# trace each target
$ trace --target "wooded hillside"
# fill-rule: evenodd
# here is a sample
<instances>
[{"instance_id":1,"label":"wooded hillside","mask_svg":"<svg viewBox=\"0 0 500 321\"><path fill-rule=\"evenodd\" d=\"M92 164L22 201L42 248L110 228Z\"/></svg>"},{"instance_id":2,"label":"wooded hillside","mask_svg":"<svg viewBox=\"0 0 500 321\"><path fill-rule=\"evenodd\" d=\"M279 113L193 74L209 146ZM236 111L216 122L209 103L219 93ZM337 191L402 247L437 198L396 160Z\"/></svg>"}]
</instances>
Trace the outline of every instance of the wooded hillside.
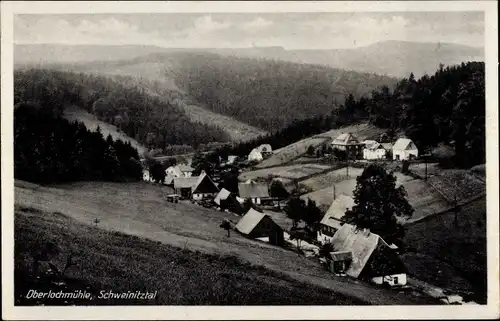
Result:
<instances>
[{"instance_id":1,"label":"wooded hillside","mask_svg":"<svg viewBox=\"0 0 500 321\"><path fill-rule=\"evenodd\" d=\"M128 135L148 147L164 148L169 145L179 145L186 144L196 146L200 144L216 141L227 141L228 137L223 130L214 126L193 122L186 116L183 110L165 100L147 93L145 89L132 79L125 77L114 79L102 76L43 69L15 70L14 81L15 103L24 102L34 102L45 108L53 109L56 115L62 115L65 106L74 105L84 109L98 117L98 119L114 125Z\"/></svg>"}]
</instances>

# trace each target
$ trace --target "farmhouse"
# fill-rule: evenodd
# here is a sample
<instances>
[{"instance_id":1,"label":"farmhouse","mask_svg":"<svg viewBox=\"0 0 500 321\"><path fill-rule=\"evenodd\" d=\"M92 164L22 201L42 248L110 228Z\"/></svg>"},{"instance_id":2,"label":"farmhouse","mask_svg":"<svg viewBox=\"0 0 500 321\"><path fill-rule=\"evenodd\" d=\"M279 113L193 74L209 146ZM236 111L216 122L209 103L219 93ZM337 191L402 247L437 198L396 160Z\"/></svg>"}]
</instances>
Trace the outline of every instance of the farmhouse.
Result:
<instances>
[{"instance_id":1,"label":"farmhouse","mask_svg":"<svg viewBox=\"0 0 500 321\"><path fill-rule=\"evenodd\" d=\"M248 183L238 183L239 196L245 200L249 199L255 204L261 204L263 200L266 200L270 198L267 184L258 183L251 181Z\"/></svg>"},{"instance_id":2,"label":"farmhouse","mask_svg":"<svg viewBox=\"0 0 500 321\"><path fill-rule=\"evenodd\" d=\"M274 222L269 215L259 212L251 208L240 220L235 227L237 231L250 238L267 238L271 244L280 245L284 245L284 232L281 227Z\"/></svg>"},{"instance_id":3,"label":"farmhouse","mask_svg":"<svg viewBox=\"0 0 500 321\"><path fill-rule=\"evenodd\" d=\"M267 144L263 144L253 149L248 156L248 161L261 161L266 157L270 156L272 153L272 149L271 145Z\"/></svg>"},{"instance_id":4,"label":"farmhouse","mask_svg":"<svg viewBox=\"0 0 500 321\"><path fill-rule=\"evenodd\" d=\"M263 156L261 152L256 148L254 148L250 153L248 156L248 160L249 162L254 161L261 161L263 160Z\"/></svg>"},{"instance_id":5,"label":"farmhouse","mask_svg":"<svg viewBox=\"0 0 500 321\"><path fill-rule=\"evenodd\" d=\"M349 155L353 155L357 157L359 154L360 156L363 146L363 144L359 142L359 141L353 134L349 133L343 133L333 140L331 144L332 148L335 149L346 151Z\"/></svg>"},{"instance_id":6,"label":"farmhouse","mask_svg":"<svg viewBox=\"0 0 500 321\"><path fill-rule=\"evenodd\" d=\"M167 176L169 175L180 178L181 177L191 177L194 169L188 165L184 164L179 164L177 165L168 167L165 171Z\"/></svg>"},{"instance_id":7,"label":"farmhouse","mask_svg":"<svg viewBox=\"0 0 500 321\"><path fill-rule=\"evenodd\" d=\"M407 284L406 269L399 257L389 245L378 235L367 230L359 230L355 226L346 223L336 232L331 241L335 252L348 251L352 252L352 261L346 271L346 274L352 277L369 280L377 284L387 284L391 286L401 286Z\"/></svg>"},{"instance_id":8,"label":"farmhouse","mask_svg":"<svg viewBox=\"0 0 500 321\"><path fill-rule=\"evenodd\" d=\"M418 157L418 149L412 140L411 140L407 138L399 138L394 145L392 149L393 157L394 160L406 160L413 159Z\"/></svg>"},{"instance_id":9,"label":"farmhouse","mask_svg":"<svg viewBox=\"0 0 500 321\"><path fill-rule=\"evenodd\" d=\"M206 197L214 197L219 191L218 187L215 184L206 173L202 172L200 176L182 177L177 177L173 179L174 189L176 194L180 195L183 199L191 198L195 200L200 200Z\"/></svg>"},{"instance_id":10,"label":"farmhouse","mask_svg":"<svg viewBox=\"0 0 500 321\"><path fill-rule=\"evenodd\" d=\"M365 148L363 150L363 159L369 160L384 159L386 158L387 151L388 151L384 145L375 141L372 140L368 140L363 142L365 144Z\"/></svg>"},{"instance_id":11,"label":"farmhouse","mask_svg":"<svg viewBox=\"0 0 500 321\"><path fill-rule=\"evenodd\" d=\"M206 173L202 173L198 178L195 184L193 185L191 193L194 200L200 200L207 197L214 197L218 194L219 190L216 184L212 180Z\"/></svg>"},{"instance_id":12,"label":"farmhouse","mask_svg":"<svg viewBox=\"0 0 500 321\"><path fill-rule=\"evenodd\" d=\"M191 198L192 194L192 189L194 185L198 183L199 176L194 176L190 177L175 177L173 180L175 193L181 196L181 198L186 199L187 199Z\"/></svg>"},{"instance_id":13,"label":"farmhouse","mask_svg":"<svg viewBox=\"0 0 500 321\"><path fill-rule=\"evenodd\" d=\"M318 232L318 241L321 243L325 243L330 242L336 231L340 229L342 225L340 224L342 223L341 219L344 215L347 209L351 209L354 205L354 201L350 196L340 195L333 201L330 207L320 222L320 228Z\"/></svg>"}]
</instances>

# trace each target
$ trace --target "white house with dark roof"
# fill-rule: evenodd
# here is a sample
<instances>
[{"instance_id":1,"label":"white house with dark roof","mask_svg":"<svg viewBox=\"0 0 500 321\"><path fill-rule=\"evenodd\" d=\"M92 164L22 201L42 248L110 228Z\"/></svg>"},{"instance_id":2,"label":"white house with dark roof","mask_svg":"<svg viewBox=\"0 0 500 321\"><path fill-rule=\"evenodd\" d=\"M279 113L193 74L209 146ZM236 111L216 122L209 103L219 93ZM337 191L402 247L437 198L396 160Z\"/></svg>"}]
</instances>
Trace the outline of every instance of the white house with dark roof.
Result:
<instances>
[{"instance_id":1,"label":"white house with dark roof","mask_svg":"<svg viewBox=\"0 0 500 321\"><path fill-rule=\"evenodd\" d=\"M238 189L240 198L245 200L249 199L255 204L261 204L262 200L270 198L267 184L253 182L252 180L248 183L238 183Z\"/></svg>"},{"instance_id":2,"label":"white house with dark roof","mask_svg":"<svg viewBox=\"0 0 500 321\"><path fill-rule=\"evenodd\" d=\"M418 149L417 147L411 139L405 138L399 138L395 143L392 148L393 159L396 160L407 160L411 159L418 158Z\"/></svg>"},{"instance_id":3,"label":"white house with dark roof","mask_svg":"<svg viewBox=\"0 0 500 321\"><path fill-rule=\"evenodd\" d=\"M342 221L341 219L345 214L346 210L351 209L354 205L354 201L351 197L344 195L339 195L332 203L320 222L320 226L317 238L320 243L326 243L330 242L336 231L339 230L342 225Z\"/></svg>"}]
</instances>

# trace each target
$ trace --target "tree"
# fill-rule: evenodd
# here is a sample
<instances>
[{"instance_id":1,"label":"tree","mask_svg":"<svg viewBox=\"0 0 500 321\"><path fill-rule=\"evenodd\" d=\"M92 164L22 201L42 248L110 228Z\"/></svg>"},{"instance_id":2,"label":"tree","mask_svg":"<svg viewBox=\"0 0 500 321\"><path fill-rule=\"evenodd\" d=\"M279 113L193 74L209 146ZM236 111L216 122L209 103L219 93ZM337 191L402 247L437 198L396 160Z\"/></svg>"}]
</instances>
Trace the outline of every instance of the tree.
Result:
<instances>
[{"instance_id":1,"label":"tree","mask_svg":"<svg viewBox=\"0 0 500 321\"><path fill-rule=\"evenodd\" d=\"M286 189L281 181L277 180L273 180L271 183L270 190L270 196L278 199L278 208L280 208L280 204L281 200L286 198L289 197L289 193Z\"/></svg>"},{"instance_id":2,"label":"tree","mask_svg":"<svg viewBox=\"0 0 500 321\"><path fill-rule=\"evenodd\" d=\"M150 174L155 182L158 183L163 183L166 175L165 170L162 164L158 162L154 162L150 168L149 167L150 173Z\"/></svg>"},{"instance_id":3,"label":"tree","mask_svg":"<svg viewBox=\"0 0 500 321\"><path fill-rule=\"evenodd\" d=\"M314 200L308 199L307 204L303 212L304 213L303 218L302 218L309 228L310 232L313 234L316 232L318 224L322 218L322 212L317 206Z\"/></svg>"},{"instance_id":4,"label":"tree","mask_svg":"<svg viewBox=\"0 0 500 321\"><path fill-rule=\"evenodd\" d=\"M397 221L396 217L406 216L410 217L414 210L408 202L406 198L407 194L403 186L396 187L396 179L391 173L387 173L384 168L376 164L372 164L365 168L363 172L357 179L357 184L354 193L354 197L355 205L345 213L343 220L348 223L354 224L360 229L366 228L383 237L389 243L394 243L399 246L404 235L404 229Z\"/></svg>"},{"instance_id":5,"label":"tree","mask_svg":"<svg viewBox=\"0 0 500 321\"><path fill-rule=\"evenodd\" d=\"M231 224L230 223L226 218L221 224L220 227L221 228L225 229L227 232L227 237L230 237Z\"/></svg>"},{"instance_id":6,"label":"tree","mask_svg":"<svg viewBox=\"0 0 500 321\"><path fill-rule=\"evenodd\" d=\"M295 229L298 225L298 224L303 217L303 212L306 206L305 201L301 199L298 197L292 197L288 202L284 209L284 210L286 214L293 222L293 226Z\"/></svg>"}]
</instances>

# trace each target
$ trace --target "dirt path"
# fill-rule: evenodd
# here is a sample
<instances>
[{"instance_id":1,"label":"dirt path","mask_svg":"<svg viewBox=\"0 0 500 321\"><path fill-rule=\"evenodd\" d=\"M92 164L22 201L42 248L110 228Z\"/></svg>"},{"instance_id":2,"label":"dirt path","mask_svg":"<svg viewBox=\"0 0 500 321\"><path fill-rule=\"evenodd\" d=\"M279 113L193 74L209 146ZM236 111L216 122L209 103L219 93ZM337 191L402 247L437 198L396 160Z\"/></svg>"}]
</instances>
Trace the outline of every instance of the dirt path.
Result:
<instances>
[{"instance_id":1,"label":"dirt path","mask_svg":"<svg viewBox=\"0 0 500 321\"><path fill-rule=\"evenodd\" d=\"M19 186L15 188L15 203L19 205L64 213L81 222L91 225L97 216L100 220L98 226L106 230L121 232L179 247L211 253L227 255L235 255L256 265L260 265L272 270L283 273L292 278L304 282L321 286L342 294L360 299L370 304L383 305L420 304L429 304L429 300L394 291L381 289L355 280L336 277L321 268L317 262L299 255L292 251L245 238L234 232L228 239L224 230L218 227L223 218L227 218L238 221L233 214L210 210L191 204L176 204L168 203L161 198L162 192L161 187L144 183L128 184L86 183L80 185L58 188Z\"/></svg>"}]
</instances>

